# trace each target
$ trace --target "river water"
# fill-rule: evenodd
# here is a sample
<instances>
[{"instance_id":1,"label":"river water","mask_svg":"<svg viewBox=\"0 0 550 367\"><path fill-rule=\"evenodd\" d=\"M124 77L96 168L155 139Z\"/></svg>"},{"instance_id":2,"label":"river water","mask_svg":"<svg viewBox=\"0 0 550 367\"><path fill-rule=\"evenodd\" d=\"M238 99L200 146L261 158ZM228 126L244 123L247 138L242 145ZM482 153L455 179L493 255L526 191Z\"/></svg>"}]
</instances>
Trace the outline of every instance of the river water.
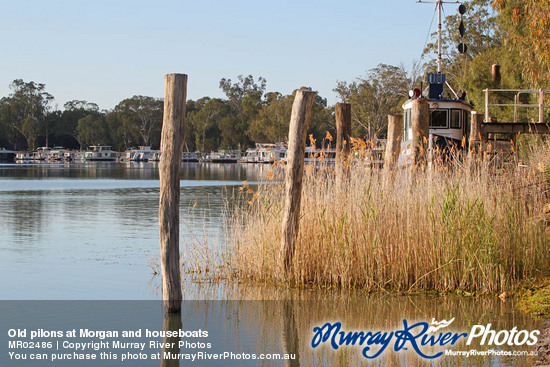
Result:
<instances>
[{"instance_id":1,"label":"river water","mask_svg":"<svg viewBox=\"0 0 550 367\"><path fill-rule=\"evenodd\" d=\"M159 189L158 166L153 163L99 163L95 164L72 164L0 165L0 300L101 300L142 301L155 311L145 313L142 319L150 318L162 326L162 316L150 302L160 299L159 289L160 277L155 275L150 264L159 256L158 210ZM297 330L301 365L353 365L365 363L359 352L334 353L327 347L317 350L311 350L311 329L329 320L339 320L351 330L390 330L403 327L403 320L447 320L454 318L453 330L468 332L475 325L492 325L493 330L536 330L540 324L518 312L511 301L504 302L495 297L481 298L374 295L336 291L286 290L265 286L216 283L204 284L184 284L186 300L202 300L207 302L190 307L197 313L193 318L204 320L204 327L226 330L228 340L239 339L241 351L280 347L288 337L289 330ZM261 179L268 168L262 165L214 164L190 164L182 165L180 216L183 248L194 242L216 246L224 241L223 217L226 196L245 182L253 183ZM494 355L469 357L446 356L433 360L387 352L387 356L370 361L372 365L414 365L523 366L532 365L536 358L527 356L515 357ZM530 347L508 347L504 345L494 349L532 352ZM221 314L230 323L238 323L239 327L221 327L220 320ZM487 350L492 348L476 343L474 349ZM117 310L116 303L102 307ZM473 347L463 345L459 350L468 350ZM5 307L31 307L11 304ZM207 300L221 300L212 305ZM283 365L275 362L260 365Z\"/></svg>"}]
</instances>

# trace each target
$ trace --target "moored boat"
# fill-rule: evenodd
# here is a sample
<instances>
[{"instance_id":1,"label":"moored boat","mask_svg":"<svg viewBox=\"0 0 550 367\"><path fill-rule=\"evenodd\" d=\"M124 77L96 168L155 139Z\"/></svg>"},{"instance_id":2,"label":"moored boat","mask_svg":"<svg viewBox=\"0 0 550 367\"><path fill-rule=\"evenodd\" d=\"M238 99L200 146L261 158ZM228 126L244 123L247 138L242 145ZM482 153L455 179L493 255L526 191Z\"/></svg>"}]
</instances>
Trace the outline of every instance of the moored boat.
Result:
<instances>
[{"instance_id":1,"label":"moored boat","mask_svg":"<svg viewBox=\"0 0 550 367\"><path fill-rule=\"evenodd\" d=\"M242 152L239 150L220 150L220 151L207 154L205 158L200 159L200 162L213 163L237 163L242 157Z\"/></svg>"},{"instance_id":2,"label":"moored boat","mask_svg":"<svg viewBox=\"0 0 550 367\"><path fill-rule=\"evenodd\" d=\"M183 152L182 155L182 162L198 162L202 157L202 156L201 152L197 151L195 152Z\"/></svg>"},{"instance_id":3,"label":"moored boat","mask_svg":"<svg viewBox=\"0 0 550 367\"><path fill-rule=\"evenodd\" d=\"M160 152L157 150L152 150L150 146L140 146L138 150L133 150L131 155L128 160L139 162L158 161L160 158Z\"/></svg>"},{"instance_id":4,"label":"moored boat","mask_svg":"<svg viewBox=\"0 0 550 367\"><path fill-rule=\"evenodd\" d=\"M113 161L117 159L118 152L112 150L111 146L101 146L90 146L90 150L86 151L83 158L87 161Z\"/></svg>"},{"instance_id":5,"label":"moored boat","mask_svg":"<svg viewBox=\"0 0 550 367\"><path fill-rule=\"evenodd\" d=\"M1 148L0 151L0 162L5 163L15 163L16 156L18 153L18 152L10 150L4 149L6 148Z\"/></svg>"},{"instance_id":6,"label":"moored boat","mask_svg":"<svg viewBox=\"0 0 550 367\"><path fill-rule=\"evenodd\" d=\"M244 156L239 161L239 163L273 163L277 161L285 160L286 158L287 149L285 143L281 142L275 143L256 143L256 147L247 149Z\"/></svg>"},{"instance_id":7,"label":"moored boat","mask_svg":"<svg viewBox=\"0 0 550 367\"><path fill-rule=\"evenodd\" d=\"M412 144L413 140L412 112L415 101L429 104L429 142L427 146L443 148L453 145L460 147L464 138L470 133L472 104L466 101L466 92L456 92L446 80L446 74L442 73L441 30L441 14L444 1L439 0L435 2L438 15L438 49L437 72L428 74L428 87L424 90L416 88L409 92L409 98L402 106L404 112L401 151L398 164L403 165L410 163L413 150ZM465 8L462 4L459 8L459 13L464 14ZM466 47L462 44L462 49L465 53Z\"/></svg>"}]
</instances>

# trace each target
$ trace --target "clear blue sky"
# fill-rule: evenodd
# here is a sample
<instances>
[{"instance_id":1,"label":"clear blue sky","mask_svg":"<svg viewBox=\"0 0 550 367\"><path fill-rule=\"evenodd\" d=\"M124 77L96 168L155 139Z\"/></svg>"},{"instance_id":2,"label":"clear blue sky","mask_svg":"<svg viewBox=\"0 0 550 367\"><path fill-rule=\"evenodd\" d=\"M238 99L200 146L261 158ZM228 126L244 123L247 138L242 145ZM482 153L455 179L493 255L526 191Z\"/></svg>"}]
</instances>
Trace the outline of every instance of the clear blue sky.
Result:
<instances>
[{"instance_id":1,"label":"clear blue sky","mask_svg":"<svg viewBox=\"0 0 550 367\"><path fill-rule=\"evenodd\" d=\"M203 96L222 97L218 82L223 77L235 80L241 74L267 78L267 91L278 91L287 95L300 86L310 86L333 104L338 101L332 90L338 80L352 81L380 63L410 66L415 58L419 60L433 14L433 4L418 4L413 0L353 0L279 1L243 0L222 1L154 0L145 1L95 0L86 1L36 0L3 0L0 5L0 31L2 42L2 55L0 59L0 97L10 94L9 85L14 79L44 83L60 108L67 100L78 99L96 103L103 109L111 109L119 102L134 95L163 97L163 75L169 73L185 73L189 75L188 99L197 99ZM456 5L446 7L447 14L455 13Z\"/></svg>"}]
</instances>

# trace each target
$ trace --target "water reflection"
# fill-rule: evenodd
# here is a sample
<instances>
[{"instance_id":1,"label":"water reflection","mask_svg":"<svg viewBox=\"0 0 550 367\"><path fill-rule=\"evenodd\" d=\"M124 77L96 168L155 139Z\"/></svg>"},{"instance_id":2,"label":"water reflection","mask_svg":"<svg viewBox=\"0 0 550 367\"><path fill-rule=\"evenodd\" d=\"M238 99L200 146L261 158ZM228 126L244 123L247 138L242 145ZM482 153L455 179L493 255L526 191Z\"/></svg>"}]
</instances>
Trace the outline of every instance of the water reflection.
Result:
<instances>
[{"instance_id":1,"label":"water reflection","mask_svg":"<svg viewBox=\"0 0 550 367\"><path fill-rule=\"evenodd\" d=\"M12 249L16 251L31 251L37 249L37 242L41 235L44 227L47 227L49 218L44 215L44 192L23 192L19 196L9 197L4 200L0 197L0 211L3 217L4 225L11 229L11 232L16 242L20 244Z\"/></svg>"},{"instance_id":2,"label":"water reflection","mask_svg":"<svg viewBox=\"0 0 550 367\"><path fill-rule=\"evenodd\" d=\"M285 360L285 367L300 367L300 358L299 349L300 345L299 338L299 332L296 320L296 306L294 300L285 299L282 303L282 333L281 337L282 341L284 354L290 355L294 358Z\"/></svg>"},{"instance_id":3,"label":"water reflection","mask_svg":"<svg viewBox=\"0 0 550 367\"><path fill-rule=\"evenodd\" d=\"M158 163L150 162L130 162L124 163L102 162L91 163L41 164L0 164L0 177L19 179L48 179L59 178L68 179L72 178L81 179L89 179L102 178L132 180L158 180ZM237 164L202 163L183 163L181 167L181 179L189 180L245 181L243 180L255 181L261 179L269 169L269 165Z\"/></svg>"},{"instance_id":4,"label":"water reflection","mask_svg":"<svg viewBox=\"0 0 550 367\"><path fill-rule=\"evenodd\" d=\"M173 332L173 336L163 336L163 346L162 348L160 366L163 367L175 367L179 366L179 359L168 359L164 357L167 355L175 355L179 354L180 350L179 344L181 339L177 333L183 327L182 322L181 313L169 313L165 312L163 322L163 332Z\"/></svg>"},{"instance_id":5,"label":"water reflection","mask_svg":"<svg viewBox=\"0 0 550 367\"><path fill-rule=\"evenodd\" d=\"M199 318L199 311L203 314L206 329L223 321L235 337L244 334L254 341L252 346L239 345L242 349L278 353L295 354L300 357L296 361L288 360L283 363L289 366L339 366L362 365L406 366L527 366L535 364L536 356L444 356L432 361L421 358L413 350L394 352L392 343L377 359L368 360L362 356L362 348L343 346L336 352L326 344L312 350L313 327L329 322L341 322L344 331L388 331L403 330L403 319L407 320L410 326L414 322L456 319L444 332L469 333L474 325L491 325L491 330L536 330L540 325L528 317L516 312L512 301L504 302L495 297L479 298L416 296L369 295L356 292L332 292L296 290L290 291L277 288L227 284L204 286L200 296L224 297L234 301L221 301L219 311L212 304L197 307L196 313L187 311L185 318ZM468 351L472 349L484 351L491 349L509 351L533 351L534 348L526 345L521 347L480 345L479 338L470 345L465 344L466 339L462 338L456 345L441 347L421 347L426 355L433 355L448 349L455 351ZM370 356L379 348L373 345Z\"/></svg>"}]
</instances>

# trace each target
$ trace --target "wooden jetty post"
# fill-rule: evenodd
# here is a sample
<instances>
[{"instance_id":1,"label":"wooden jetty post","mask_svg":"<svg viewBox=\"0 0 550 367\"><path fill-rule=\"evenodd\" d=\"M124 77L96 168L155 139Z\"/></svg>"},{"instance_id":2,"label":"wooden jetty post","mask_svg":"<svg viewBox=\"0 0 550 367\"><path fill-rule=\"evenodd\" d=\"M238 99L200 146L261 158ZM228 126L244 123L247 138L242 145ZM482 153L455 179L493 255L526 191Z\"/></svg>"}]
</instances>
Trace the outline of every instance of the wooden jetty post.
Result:
<instances>
[{"instance_id":1,"label":"wooden jetty post","mask_svg":"<svg viewBox=\"0 0 550 367\"><path fill-rule=\"evenodd\" d=\"M387 141L385 150L384 161L384 167L388 170L392 170L397 165L401 147L401 140L403 132L403 115L388 115L388 126Z\"/></svg>"},{"instance_id":2,"label":"wooden jetty post","mask_svg":"<svg viewBox=\"0 0 550 367\"><path fill-rule=\"evenodd\" d=\"M471 111L471 122L469 140L469 155L473 154L477 150L482 150L483 141L481 131L481 127L483 122L484 116L477 111Z\"/></svg>"},{"instance_id":3,"label":"wooden jetty post","mask_svg":"<svg viewBox=\"0 0 550 367\"><path fill-rule=\"evenodd\" d=\"M335 116L337 133L336 146L336 171L337 187L342 187L342 181L349 179L350 173L350 160L351 144L350 140L351 136L351 104L347 103L336 103L335 108Z\"/></svg>"},{"instance_id":4,"label":"wooden jetty post","mask_svg":"<svg viewBox=\"0 0 550 367\"><path fill-rule=\"evenodd\" d=\"M304 164L305 150L308 125L316 93L311 91L300 89L296 93L292 109L289 130L289 140L287 154L287 162L285 182L285 202L282 225L282 232L281 251L284 262L285 270L289 270L292 264L298 233Z\"/></svg>"},{"instance_id":5,"label":"wooden jetty post","mask_svg":"<svg viewBox=\"0 0 550 367\"><path fill-rule=\"evenodd\" d=\"M426 161L428 150L429 126L430 111L428 102L424 99L417 99L413 101L411 114L412 136L413 162L416 164Z\"/></svg>"},{"instance_id":6,"label":"wooden jetty post","mask_svg":"<svg viewBox=\"0 0 550 367\"><path fill-rule=\"evenodd\" d=\"M162 156L159 165L160 191L159 208L160 243L161 257L162 295L166 312L180 312L182 297L179 249L179 213L180 191L180 171L184 141L187 83L187 74L167 74L164 79L165 85L164 114L160 145Z\"/></svg>"}]
</instances>

